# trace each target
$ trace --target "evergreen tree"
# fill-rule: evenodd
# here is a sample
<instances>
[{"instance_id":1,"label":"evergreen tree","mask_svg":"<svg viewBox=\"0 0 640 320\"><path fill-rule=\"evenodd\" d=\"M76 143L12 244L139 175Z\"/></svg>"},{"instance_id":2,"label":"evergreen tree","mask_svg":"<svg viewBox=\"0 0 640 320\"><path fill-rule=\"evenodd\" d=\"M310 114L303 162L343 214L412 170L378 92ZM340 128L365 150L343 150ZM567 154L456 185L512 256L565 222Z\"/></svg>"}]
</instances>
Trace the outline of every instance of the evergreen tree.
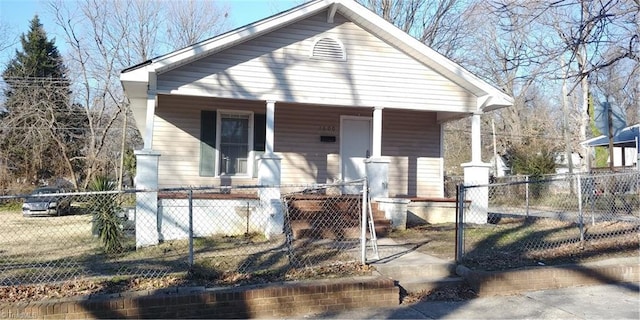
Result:
<instances>
[{"instance_id":1,"label":"evergreen tree","mask_svg":"<svg viewBox=\"0 0 640 320\"><path fill-rule=\"evenodd\" d=\"M53 40L49 40L37 15L31 20L28 33L20 36L22 50L17 50L15 55L1 75L7 85L4 93L6 98L5 105L6 112L3 117L0 128L3 138L0 145L5 156L14 167L13 176L25 178L30 182L37 183L41 180L56 177L74 177L74 168L67 160L81 150L83 116L81 107L71 103L70 83L67 77L67 70Z\"/></svg>"}]
</instances>

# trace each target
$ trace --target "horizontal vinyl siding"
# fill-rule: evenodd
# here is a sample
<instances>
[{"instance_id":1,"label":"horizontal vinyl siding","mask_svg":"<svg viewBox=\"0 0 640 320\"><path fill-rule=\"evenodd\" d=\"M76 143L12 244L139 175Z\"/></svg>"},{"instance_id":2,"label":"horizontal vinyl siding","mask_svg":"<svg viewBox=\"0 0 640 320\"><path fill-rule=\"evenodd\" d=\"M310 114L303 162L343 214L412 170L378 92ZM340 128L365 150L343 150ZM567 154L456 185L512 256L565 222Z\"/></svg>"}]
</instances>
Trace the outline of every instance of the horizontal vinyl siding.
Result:
<instances>
[{"instance_id":1,"label":"horizontal vinyl siding","mask_svg":"<svg viewBox=\"0 0 640 320\"><path fill-rule=\"evenodd\" d=\"M315 183L326 183L339 179L340 121L340 115L358 115L363 113L357 109L324 107L311 108L300 105L276 104L275 131L275 149L277 154L282 157L282 184ZM320 142L321 135L336 136L336 142ZM367 117L371 115L370 111L366 113ZM336 131L329 131L332 127Z\"/></svg>"},{"instance_id":2,"label":"horizontal vinyl siding","mask_svg":"<svg viewBox=\"0 0 640 320\"><path fill-rule=\"evenodd\" d=\"M253 102L183 96L173 96L159 95L154 124L153 149L160 153L159 164L159 187L221 185L220 177L201 177L199 172L200 150L200 110L237 109L265 113L265 102ZM255 184L256 180L249 177L232 177L230 182L234 184Z\"/></svg>"},{"instance_id":3,"label":"horizontal vinyl siding","mask_svg":"<svg viewBox=\"0 0 640 320\"><path fill-rule=\"evenodd\" d=\"M326 24L326 14L321 14L288 26L279 30L162 74L158 76L158 91L165 92L258 100L270 98L278 101L323 104L363 106L381 106L397 108L460 112L468 112L476 107L475 98L460 87L352 23L337 15L334 24ZM347 61L319 61L308 57L315 40L326 36L333 37L343 43L347 56Z\"/></svg>"},{"instance_id":4,"label":"horizontal vinyl siding","mask_svg":"<svg viewBox=\"0 0 640 320\"><path fill-rule=\"evenodd\" d=\"M310 109L303 106L276 104L276 120L275 149L277 154L282 157L282 184L291 184L326 183L340 178L340 119L341 115L372 117L372 111L362 111L352 108L340 108L322 107ZM442 197L443 193L440 150L440 128L436 121L436 113L419 112L383 109L383 128L382 155L390 160L389 171L389 195L394 196L401 195ZM320 142L320 135L336 135L336 143ZM321 127L334 127L336 131L332 133L321 131Z\"/></svg>"},{"instance_id":5,"label":"horizontal vinyl siding","mask_svg":"<svg viewBox=\"0 0 640 320\"><path fill-rule=\"evenodd\" d=\"M396 196L401 195L443 197L443 179L441 169L442 159L440 155L440 126L436 121L436 115L431 113L383 109L383 124L382 155L386 157L391 161L389 167L389 196Z\"/></svg>"},{"instance_id":6,"label":"horizontal vinyl siding","mask_svg":"<svg viewBox=\"0 0 640 320\"><path fill-rule=\"evenodd\" d=\"M370 117L373 111L356 108L313 107L297 104L276 103L274 148L277 155L281 157L281 184L300 184L325 183L340 179L340 117L344 115ZM199 177L200 135L200 110L239 109L265 113L265 103L184 96L169 96L161 95L156 110L153 149L161 154L159 162L159 183L161 187L212 185L221 185L219 177ZM383 109L383 128L382 155L390 159L389 174L389 191L391 196L402 195L442 196L442 180L440 150L440 130L435 113ZM254 178L232 178L230 183L237 185L258 183ZM320 136L336 136L336 142L320 142Z\"/></svg>"}]
</instances>

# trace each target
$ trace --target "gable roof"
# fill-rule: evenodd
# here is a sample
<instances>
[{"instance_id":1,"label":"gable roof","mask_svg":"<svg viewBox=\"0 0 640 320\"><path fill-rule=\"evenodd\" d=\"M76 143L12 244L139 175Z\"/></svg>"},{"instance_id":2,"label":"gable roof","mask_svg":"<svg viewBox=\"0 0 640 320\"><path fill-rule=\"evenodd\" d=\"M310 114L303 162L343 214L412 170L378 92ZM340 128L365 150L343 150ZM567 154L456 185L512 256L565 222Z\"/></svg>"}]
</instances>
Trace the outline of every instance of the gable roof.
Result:
<instances>
[{"instance_id":1,"label":"gable roof","mask_svg":"<svg viewBox=\"0 0 640 320\"><path fill-rule=\"evenodd\" d=\"M332 21L335 14L338 13L383 40L395 46L408 55L449 79L478 97L480 111L488 111L513 105L513 99L507 95L417 40L353 0L316 0L298 6L286 11L176 51L160 56L123 70L120 77L128 96L147 97L147 90L154 91L156 78L158 74L169 71L191 62L242 43L322 12L327 11L327 20Z\"/></svg>"}]
</instances>

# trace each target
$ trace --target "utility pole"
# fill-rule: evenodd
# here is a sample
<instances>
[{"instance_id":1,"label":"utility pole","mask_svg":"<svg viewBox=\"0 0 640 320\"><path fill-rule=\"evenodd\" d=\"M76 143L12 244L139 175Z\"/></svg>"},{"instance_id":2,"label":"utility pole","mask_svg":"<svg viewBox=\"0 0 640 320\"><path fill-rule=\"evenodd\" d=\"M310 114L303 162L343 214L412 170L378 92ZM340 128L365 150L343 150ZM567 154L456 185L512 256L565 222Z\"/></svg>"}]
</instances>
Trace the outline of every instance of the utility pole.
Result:
<instances>
[{"instance_id":1,"label":"utility pole","mask_svg":"<svg viewBox=\"0 0 640 320\"><path fill-rule=\"evenodd\" d=\"M125 145L126 143L127 121L128 119L127 104L123 102L124 115L122 131L121 148L120 157L120 161L118 179L118 190L122 190L122 186L124 170Z\"/></svg>"},{"instance_id":2,"label":"utility pole","mask_svg":"<svg viewBox=\"0 0 640 320\"><path fill-rule=\"evenodd\" d=\"M498 163L496 142L495 123L494 119L492 119L492 134L493 144L494 164L494 176L498 177Z\"/></svg>"},{"instance_id":3,"label":"utility pole","mask_svg":"<svg viewBox=\"0 0 640 320\"><path fill-rule=\"evenodd\" d=\"M613 120L611 104L610 105L609 100L607 95L605 104L607 115L608 128L609 148L609 167L611 172L614 172L614 155L613 132Z\"/></svg>"},{"instance_id":4,"label":"utility pole","mask_svg":"<svg viewBox=\"0 0 640 320\"><path fill-rule=\"evenodd\" d=\"M565 150L567 159L567 163L569 175L573 176L573 164L572 151L571 140L569 136L568 113L569 113L568 108L569 103L569 99L567 90L566 79L563 78L562 87L562 92L563 98L562 102L563 116L563 126L562 130L565 143ZM564 59L561 59L561 62L564 66Z\"/></svg>"},{"instance_id":5,"label":"utility pole","mask_svg":"<svg viewBox=\"0 0 640 320\"><path fill-rule=\"evenodd\" d=\"M569 177L573 177L573 149L571 144L571 140L569 136L568 111L569 99L566 81L566 78L563 78L562 87L562 92L563 98L562 100L563 118L562 117L563 125L562 130L565 143L565 151L567 159L567 164ZM573 179L568 179L571 181L570 186L570 192L573 196L574 192L574 188ZM565 63L564 58L561 58L561 64L564 66ZM586 156L589 157L589 155Z\"/></svg>"}]
</instances>

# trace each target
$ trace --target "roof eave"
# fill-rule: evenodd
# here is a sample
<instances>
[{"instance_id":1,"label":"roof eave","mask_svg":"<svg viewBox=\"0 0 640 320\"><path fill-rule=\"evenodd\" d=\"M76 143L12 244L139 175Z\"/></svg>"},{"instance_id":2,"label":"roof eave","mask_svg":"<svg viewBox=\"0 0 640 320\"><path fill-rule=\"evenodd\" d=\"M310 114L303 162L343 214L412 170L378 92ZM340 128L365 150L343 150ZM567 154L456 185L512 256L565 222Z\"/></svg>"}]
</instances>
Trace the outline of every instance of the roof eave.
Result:
<instances>
[{"instance_id":1,"label":"roof eave","mask_svg":"<svg viewBox=\"0 0 640 320\"><path fill-rule=\"evenodd\" d=\"M315 14L327 8L336 1L330 0L319 0L310 2L261 20L255 22L204 41L153 59L147 64L140 65L158 74L167 71L196 60L258 37L263 34L267 33ZM135 68L135 66L123 71L130 72L129 69Z\"/></svg>"},{"instance_id":2,"label":"roof eave","mask_svg":"<svg viewBox=\"0 0 640 320\"><path fill-rule=\"evenodd\" d=\"M138 68L129 70L128 72L123 71L120 75L120 81L123 87L126 94L130 99L137 98L146 98L148 93L149 87L149 83L153 72L148 69L149 65L148 64Z\"/></svg>"},{"instance_id":3,"label":"roof eave","mask_svg":"<svg viewBox=\"0 0 640 320\"><path fill-rule=\"evenodd\" d=\"M133 83L149 81L149 74L159 74L203 57L252 39L330 8L347 17L380 38L388 41L434 70L467 90L478 98L486 97L478 111L489 111L513 105L513 99L452 61L433 50L353 0L318 0L298 6L289 10L180 50L156 58L136 66L123 70L121 80L127 91L126 85L139 87Z\"/></svg>"},{"instance_id":4,"label":"roof eave","mask_svg":"<svg viewBox=\"0 0 640 320\"><path fill-rule=\"evenodd\" d=\"M479 78L470 72L419 41L403 31L389 23L381 17L354 1L350 0L336 0L341 6L338 11L371 32L384 39L391 42L415 58L472 93L478 97L489 96L481 111L489 111L511 106L513 105L513 98L499 90L485 81ZM386 25L390 26L384 28L380 27Z\"/></svg>"}]
</instances>

